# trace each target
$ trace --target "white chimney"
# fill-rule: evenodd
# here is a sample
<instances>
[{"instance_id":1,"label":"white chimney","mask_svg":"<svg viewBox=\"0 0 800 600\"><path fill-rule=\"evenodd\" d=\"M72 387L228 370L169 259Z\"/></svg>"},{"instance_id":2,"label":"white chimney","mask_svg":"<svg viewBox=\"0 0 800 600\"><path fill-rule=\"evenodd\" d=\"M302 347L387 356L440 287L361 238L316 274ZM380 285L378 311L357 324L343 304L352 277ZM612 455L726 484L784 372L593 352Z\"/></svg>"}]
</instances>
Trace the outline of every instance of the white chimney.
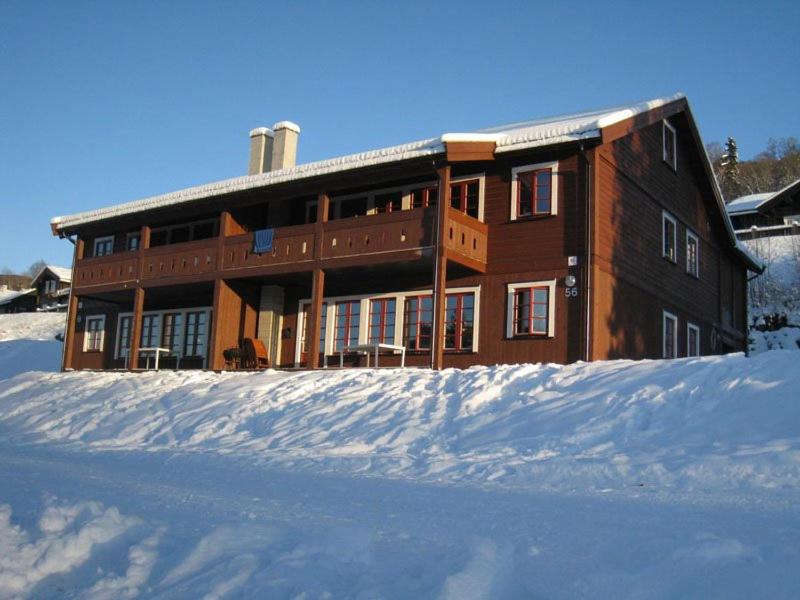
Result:
<instances>
[{"instance_id":1,"label":"white chimney","mask_svg":"<svg viewBox=\"0 0 800 600\"><path fill-rule=\"evenodd\" d=\"M273 146L274 132L268 128L264 127L260 127L250 131L251 144L250 145L250 158L248 170L249 175L260 174L270 170L270 164L273 154Z\"/></svg>"},{"instance_id":2,"label":"white chimney","mask_svg":"<svg viewBox=\"0 0 800 600\"><path fill-rule=\"evenodd\" d=\"M274 135L274 142L272 150L272 158L269 170L273 171L291 168L296 165L296 156L300 127L295 123L288 121L282 121L273 125Z\"/></svg>"}]
</instances>

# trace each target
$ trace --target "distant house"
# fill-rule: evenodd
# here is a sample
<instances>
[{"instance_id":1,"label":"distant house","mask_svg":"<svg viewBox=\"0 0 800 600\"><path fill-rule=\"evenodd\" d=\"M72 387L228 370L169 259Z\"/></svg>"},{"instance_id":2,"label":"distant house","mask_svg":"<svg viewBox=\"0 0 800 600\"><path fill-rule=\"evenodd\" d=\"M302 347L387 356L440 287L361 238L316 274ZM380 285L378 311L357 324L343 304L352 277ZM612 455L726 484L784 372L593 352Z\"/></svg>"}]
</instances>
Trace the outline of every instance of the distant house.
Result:
<instances>
[{"instance_id":1,"label":"distant house","mask_svg":"<svg viewBox=\"0 0 800 600\"><path fill-rule=\"evenodd\" d=\"M222 369L235 364L236 352L259 339L272 366L318 368L332 358L350 366L366 364L365 351L384 352L380 364L439 368L541 361L562 363L613 358L671 358L744 350L747 343L746 293L748 272L763 269L737 241L687 100L681 95L643 103L543 119L466 133L449 133L404 144L296 166L299 126L285 121L251 131L249 175L51 220L52 233L75 242L75 260L63 368L68 369L139 368L160 352L177 366Z\"/></svg>"},{"instance_id":2,"label":"distant house","mask_svg":"<svg viewBox=\"0 0 800 600\"><path fill-rule=\"evenodd\" d=\"M800 235L800 178L781 190L774 192L751 194L734 199L726 205L727 211L739 239L749 239L787 235Z\"/></svg>"},{"instance_id":3,"label":"distant house","mask_svg":"<svg viewBox=\"0 0 800 600\"><path fill-rule=\"evenodd\" d=\"M36 306L36 289L32 288L21 290L10 290L5 284L0 286L0 314L16 313L23 312L31 312L35 310Z\"/></svg>"},{"instance_id":4,"label":"distant house","mask_svg":"<svg viewBox=\"0 0 800 600\"><path fill-rule=\"evenodd\" d=\"M71 280L71 268L49 265L44 265L33 279L31 285L36 291L36 311L56 311L63 312L67 309L69 297Z\"/></svg>"},{"instance_id":5,"label":"distant house","mask_svg":"<svg viewBox=\"0 0 800 600\"><path fill-rule=\"evenodd\" d=\"M31 289L31 284L32 278L28 275L6 274L0 274L0 288L4 289L7 291L19 291Z\"/></svg>"}]
</instances>

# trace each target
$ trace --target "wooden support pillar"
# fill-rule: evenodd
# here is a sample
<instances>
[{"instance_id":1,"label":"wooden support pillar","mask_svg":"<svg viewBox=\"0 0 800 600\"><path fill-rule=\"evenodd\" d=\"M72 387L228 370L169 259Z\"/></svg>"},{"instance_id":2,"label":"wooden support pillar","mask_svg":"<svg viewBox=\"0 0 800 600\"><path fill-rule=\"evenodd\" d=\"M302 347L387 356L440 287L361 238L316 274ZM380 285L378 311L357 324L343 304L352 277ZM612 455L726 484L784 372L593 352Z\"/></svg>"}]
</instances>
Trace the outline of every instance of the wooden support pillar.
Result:
<instances>
[{"instance_id":1,"label":"wooden support pillar","mask_svg":"<svg viewBox=\"0 0 800 600\"><path fill-rule=\"evenodd\" d=\"M138 368L138 359L141 335L142 327L142 320L145 291L141 286L137 286L134 292L133 312L128 363L128 369L131 370Z\"/></svg>"},{"instance_id":2,"label":"wooden support pillar","mask_svg":"<svg viewBox=\"0 0 800 600\"><path fill-rule=\"evenodd\" d=\"M84 242L79 236L75 242L72 271L73 283L71 288L69 297L62 356L62 370L69 370L73 368L73 362L75 337L77 314L77 307L79 299L72 290L77 283L76 271L77 261L83 259L84 251Z\"/></svg>"},{"instance_id":3,"label":"wooden support pillar","mask_svg":"<svg viewBox=\"0 0 800 600\"><path fill-rule=\"evenodd\" d=\"M444 365L444 345L447 268L447 252L445 244L447 233L447 212L450 205L450 191L451 167L447 165L438 169L439 200L436 213L436 240L434 252L433 320L431 360L431 369L441 370Z\"/></svg>"},{"instance_id":4,"label":"wooden support pillar","mask_svg":"<svg viewBox=\"0 0 800 600\"><path fill-rule=\"evenodd\" d=\"M212 327L209 348L208 365L210 369L221 370L225 365L223 351L230 348L239 347L243 316L242 307L243 300L226 280L220 278L215 280L211 323Z\"/></svg>"},{"instance_id":5,"label":"wooden support pillar","mask_svg":"<svg viewBox=\"0 0 800 600\"><path fill-rule=\"evenodd\" d=\"M322 304L323 306L325 272L319 268L315 268L312 274L312 296L311 305L308 317L310 322L306 324L306 341L308 346L307 361L307 368L315 369L319 367L319 355L320 351L324 352L325 348L320 348Z\"/></svg>"}]
</instances>

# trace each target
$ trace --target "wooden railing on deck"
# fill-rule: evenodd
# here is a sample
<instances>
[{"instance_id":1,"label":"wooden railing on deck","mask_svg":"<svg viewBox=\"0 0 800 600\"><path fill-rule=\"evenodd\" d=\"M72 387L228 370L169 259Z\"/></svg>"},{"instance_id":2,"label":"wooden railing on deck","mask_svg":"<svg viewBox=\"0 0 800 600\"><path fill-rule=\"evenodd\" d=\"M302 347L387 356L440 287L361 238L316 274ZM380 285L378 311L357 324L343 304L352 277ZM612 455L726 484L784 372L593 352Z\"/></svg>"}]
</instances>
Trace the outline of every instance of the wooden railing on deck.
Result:
<instances>
[{"instance_id":1,"label":"wooden railing on deck","mask_svg":"<svg viewBox=\"0 0 800 600\"><path fill-rule=\"evenodd\" d=\"M81 287L120 283L135 281L138 275L138 261L136 252L126 252L124 253L83 259L78 262L75 271L75 287Z\"/></svg>"},{"instance_id":2,"label":"wooden railing on deck","mask_svg":"<svg viewBox=\"0 0 800 600\"><path fill-rule=\"evenodd\" d=\"M488 225L453 208L449 208L446 231L444 233L446 247L456 261L458 255L462 255L469 259L485 265L487 258Z\"/></svg>"},{"instance_id":3,"label":"wooden railing on deck","mask_svg":"<svg viewBox=\"0 0 800 600\"><path fill-rule=\"evenodd\" d=\"M275 234L272 251L259 254L253 253L254 233L249 233L225 238L222 266L223 270L237 269L249 267L258 267L312 261L314 252L314 225L308 225L290 226L277 229Z\"/></svg>"},{"instance_id":4,"label":"wooden railing on deck","mask_svg":"<svg viewBox=\"0 0 800 600\"><path fill-rule=\"evenodd\" d=\"M326 223L323 235L322 254L323 259L370 255L423 248L430 245L432 238L430 228L432 222L431 209L416 209L348 219L337 220Z\"/></svg>"},{"instance_id":5,"label":"wooden railing on deck","mask_svg":"<svg viewBox=\"0 0 800 600\"><path fill-rule=\"evenodd\" d=\"M167 277L197 275L216 271L217 237L207 239L149 248L144 251L144 267L142 271L142 280L150 280Z\"/></svg>"}]
</instances>

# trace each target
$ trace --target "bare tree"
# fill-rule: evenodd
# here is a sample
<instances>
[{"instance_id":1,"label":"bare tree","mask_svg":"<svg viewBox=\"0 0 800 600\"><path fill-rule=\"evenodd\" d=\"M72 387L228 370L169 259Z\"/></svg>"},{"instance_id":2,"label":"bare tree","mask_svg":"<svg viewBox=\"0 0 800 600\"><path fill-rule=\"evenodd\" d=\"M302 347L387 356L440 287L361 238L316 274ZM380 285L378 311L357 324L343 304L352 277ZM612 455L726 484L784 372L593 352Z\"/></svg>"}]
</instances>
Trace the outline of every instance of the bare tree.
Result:
<instances>
[{"instance_id":1,"label":"bare tree","mask_svg":"<svg viewBox=\"0 0 800 600\"><path fill-rule=\"evenodd\" d=\"M25 273L31 277L35 277L43 267L44 267L48 264L44 260L40 259L39 260L30 265L30 266Z\"/></svg>"}]
</instances>

